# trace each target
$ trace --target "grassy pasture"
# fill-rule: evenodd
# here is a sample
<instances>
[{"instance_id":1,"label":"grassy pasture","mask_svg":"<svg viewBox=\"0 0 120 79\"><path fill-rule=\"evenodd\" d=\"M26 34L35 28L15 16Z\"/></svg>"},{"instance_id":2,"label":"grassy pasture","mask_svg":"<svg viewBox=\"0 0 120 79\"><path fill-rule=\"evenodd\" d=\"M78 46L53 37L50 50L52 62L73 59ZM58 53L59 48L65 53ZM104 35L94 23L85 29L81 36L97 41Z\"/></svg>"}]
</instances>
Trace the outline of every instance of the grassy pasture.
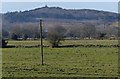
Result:
<instances>
[{"instance_id":1,"label":"grassy pasture","mask_svg":"<svg viewBox=\"0 0 120 79\"><path fill-rule=\"evenodd\" d=\"M118 72L118 48L112 47L100 47L102 48L96 47L74 47L68 48L44 48L44 60L45 65L41 66L40 64L41 60L41 57L40 48L3 48L3 77L116 77ZM89 44L98 44L98 41L99 41L99 44L117 44L117 40L98 40L92 41L94 40L84 40L86 41L80 40L82 41L76 40L68 40L63 42L62 45L77 44L81 44L79 43L86 44L84 43ZM39 41L11 41L10 40L9 45L35 45L39 43ZM48 44L45 40L44 43L44 44Z\"/></svg>"},{"instance_id":2,"label":"grassy pasture","mask_svg":"<svg viewBox=\"0 0 120 79\"><path fill-rule=\"evenodd\" d=\"M62 45L80 45L78 44L85 45L91 44L94 45L117 45L118 44L118 40L64 40L66 41L62 41L61 44ZM32 41L9 41L8 45L19 45L24 46L25 45L29 46L36 45L40 44L40 41L38 40L34 40ZM50 45L46 40L42 41L45 42L42 44L46 45Z\"/></svg>"}]
</instances>

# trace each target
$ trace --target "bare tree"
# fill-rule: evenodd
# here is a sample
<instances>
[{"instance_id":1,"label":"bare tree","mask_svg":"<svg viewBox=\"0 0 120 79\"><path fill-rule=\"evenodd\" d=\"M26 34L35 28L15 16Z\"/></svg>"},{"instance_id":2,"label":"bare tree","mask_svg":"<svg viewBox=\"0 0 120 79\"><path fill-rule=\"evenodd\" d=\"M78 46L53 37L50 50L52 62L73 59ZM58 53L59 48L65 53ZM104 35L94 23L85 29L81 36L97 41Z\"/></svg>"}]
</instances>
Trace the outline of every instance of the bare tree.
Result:
<instances>
[{"instance_id":1,"label":"bare tree","mask_svg":"<svg viewBox=\"0 0 120 79\"><path fill-rule=\"evenodd\" d=\"M95 25L90 24L86 24L83 26L82 33L83 38L84 37L88 37L89 39L94 38L96 34L96 30Z\"/></svg>"},{"instance_id":2,"label":"bare tree","mask_svg":"<svg viewBox=\"0 0 120 79\"><path fill-rule=\"evenodd\" d=\"M56 26L54 27L53 27L48 30L47 39L48 40L52 47L57 47L60 43L60 41L64 40L64 36L66 29L61 26Z\"/></svg>"}]
</instances>

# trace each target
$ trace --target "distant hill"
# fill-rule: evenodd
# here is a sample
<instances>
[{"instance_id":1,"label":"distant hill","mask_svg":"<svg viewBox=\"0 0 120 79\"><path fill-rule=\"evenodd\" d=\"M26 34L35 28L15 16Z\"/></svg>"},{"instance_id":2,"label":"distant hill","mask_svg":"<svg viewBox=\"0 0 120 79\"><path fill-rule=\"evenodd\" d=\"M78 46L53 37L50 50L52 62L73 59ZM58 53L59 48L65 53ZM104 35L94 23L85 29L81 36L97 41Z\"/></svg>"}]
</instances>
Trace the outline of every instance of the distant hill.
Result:
<instances>
[{"instance_id":1,"label":"distant hill","mask_svg":"<svg viewBox=\"0 0 120 79\"><path fill-rule=\"evenodd\" d=\"M91 20L98 20L102 22L116 22L118 18L117 16L119 15L116 13L104 11L93 10L89 9L78 9L80 10L72 9L63 9L59 7L49 7L45 6L47 7L37 8L32 10L20 12L10 12L3 14L3 20L7 21L11 23L15 23L30 22L38 22L40 18L45 19L57 19L72 20L78 20L83 21L88 20L86 21Z\"/></svg>"}]
</instances>

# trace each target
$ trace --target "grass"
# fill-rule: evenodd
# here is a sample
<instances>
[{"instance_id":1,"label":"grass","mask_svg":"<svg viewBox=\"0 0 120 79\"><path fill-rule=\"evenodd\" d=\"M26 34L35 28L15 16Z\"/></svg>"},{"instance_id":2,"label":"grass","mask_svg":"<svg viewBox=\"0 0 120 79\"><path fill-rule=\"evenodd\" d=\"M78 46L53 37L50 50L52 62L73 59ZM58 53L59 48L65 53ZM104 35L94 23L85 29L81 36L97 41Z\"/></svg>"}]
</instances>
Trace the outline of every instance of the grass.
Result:
<instances>
[{"instance_id":1,"label":"grass","mask_svg":"<svg viewBox=\"0 0 120 79\"><path fill-rule=\"evenodd\" d=\"M87 44L96 45L117 45L118 44L118 40L68 40L61 42L65 45L71 45L69 44L76 45L80 45L78 44L85 45L89 45Z\"/></svg>"},{"instance_id":2,"label":"grass","mask_svg":"<svg viewBox=\"0 0 120 79\"><path fill-rule=\"evenodd\" d=\"M60 45L86 45L90 44L95 45L117 45L118 44L118 40L66 40L61 42L62 44ZM39 45L40 43L40 41L38 40L32 40L30 41L9 41L8 45L15 45L17 46L22 45L20 46L28 45L26 46ZM45 42L42 44L46 45L50 45L46 40L42 41Z\"/></svg>"},{"instance_id":3,"label":"grass","mask_svg":"<svg viewBox=\"0 0 120 79\"><path fill-rule=\"evenodd\" d=\"M111 47L105 47L100 48L96 47L74 47L72 48L44 48L44 64L46 65L40 65L41 63L41 57L40 48L3 48L3 77L116 77L118 72L118 48ZM23 42L21 40L21 44L19 41L11 41L10 40L9 45L12 44L20 45L18 44L26 45L26 43L30 45L37 44L39 44L35 42L39 42L40 41L35 41L31 42L27 41ZM71 43L68 43L68 41L65 41L64 45L69 44L79 44L78 41L71 41ZM86 42L82 41L80 42L84 44L85 42L91 43L87 40ZM94 43L92 44L94 44L98 43L90 40L88 40ZM107 44L107 40L103 40L102 42L106 42ZM114 40L112 44L116 44L116 40L115 42ZM103 44L105 43L100 43Z\"/></svg>"}]
</instances>

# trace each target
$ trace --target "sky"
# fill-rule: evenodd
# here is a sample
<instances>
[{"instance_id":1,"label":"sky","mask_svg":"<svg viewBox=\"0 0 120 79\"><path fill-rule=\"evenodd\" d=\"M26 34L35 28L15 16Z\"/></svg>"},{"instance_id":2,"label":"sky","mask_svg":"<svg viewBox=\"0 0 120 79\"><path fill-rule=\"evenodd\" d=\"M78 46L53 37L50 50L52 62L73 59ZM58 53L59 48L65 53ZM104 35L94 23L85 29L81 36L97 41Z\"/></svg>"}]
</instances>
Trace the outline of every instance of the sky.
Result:
<instances>
[{"instance_id":1,"label":"sky","mask_svg":"<svg viewBox=\"0 0 120 79\"><path fill-rule=\"evenodd\" d=\"M119 2L119 0L1 0L1 2Z\"/></svg>"},{"instance_id":2,"label":"sky","mask_svg":"<svg viewBox=\"0 0 120 79\"><path fill-rule=\"evenodd\" d=\"M44 2L29 2L31 1L27 2L28 1L24 2L2 2L2 13L10 12L19 11L31 10L32 9L43 7L46 5L48 5L48 7L60 7L66 9L91 9L100 10L112 12L116 12L117 14L118 10L118 2L48 2L50 1L46 2L48 1Z\"/></svg>"}]
</instances>

